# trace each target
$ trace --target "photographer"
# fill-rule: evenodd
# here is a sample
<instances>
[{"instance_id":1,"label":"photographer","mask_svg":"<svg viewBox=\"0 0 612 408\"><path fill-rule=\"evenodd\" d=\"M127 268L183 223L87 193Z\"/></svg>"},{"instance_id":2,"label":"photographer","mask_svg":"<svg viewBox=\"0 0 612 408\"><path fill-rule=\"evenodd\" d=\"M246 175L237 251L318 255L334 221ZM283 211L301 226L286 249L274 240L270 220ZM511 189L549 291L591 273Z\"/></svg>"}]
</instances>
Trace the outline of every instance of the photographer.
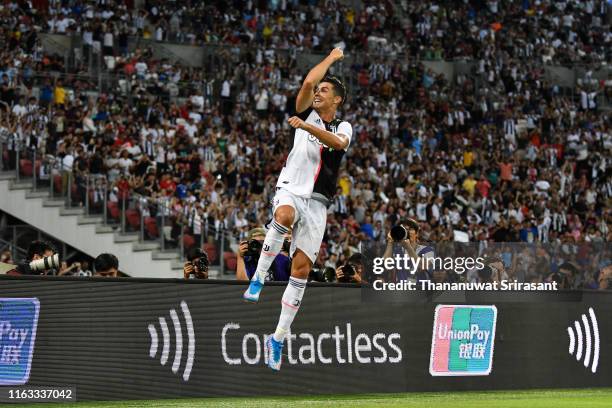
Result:
<instances>
[{"instance_id":1,"label":"photographer","mask_svg":"<svg viewBox=\"0 0 612 408\"><path fill-rule=\"evenodd\" d=\"M499 256L493 255L495 256L488 256L485 260L486 268L479 269L475 267L470 269L465 274L467 282L495 282L499 283L503 280L509 280L510 276L504 264L503 259Z\"/></svg>"},{"instance_id":2,"label":"photographer","mask_svg":"<svg viewBox=\"0 0 612 408\"><path fill-rule=\"evenodd\" d=\"M95 258L93 265L94 267L94 276L99 277L117 277L118 275L119 262L116 256L108 253L104 253Z\"/></svg>"},{"instance_id":3,"label":"photographer","mask_svg":"<svg viewBox=\"0 0 612 408\"><path fill-rule=\"evenodd\" d=\"M419 243L419 238L420 227L418 222L413 219L409 218L401 221L400 224L393 227L387 236L387 245L384 253L383 258L394 258L398 255L403 258L406 254L415 261L420 257L427 258L434 257L434 252L432 247L425 245ZM397 269L390 271L389 282L396 282L410 280L420 281L421 280L431 280L431 273L422 267L415 271L408 269ZM398 246L394 245L397 241L400 245Z\"/></svg>"},{"instance_id":4,"label":"photographer","mask_svg":"<svg viewBox=\"0 0 612 408\"><path fill-rule=\"evenodd\" d=\"M364 258L361 253L356 253L349 257L346 264L336 269L335 273L336 273L337 282L344 283L356 283L361 284L362 280L364 267L363 262Z\"/></svg>"},{"instance_id":5,"label":"photographer","mask_svg":"<svg viewBox=\"0 0 612 408\"><path fill-rule=\"evenodd\" d=\"M254 228L248 232L247 240L240 243L239 249L237 255L237 259L236 280L250 280L255 272L266 234L265 228ZM280 281L288 281L290 276L291 266L291 260L289 257L289 241L286 239L281 251L272 263L267 280Z\"/></svg>"},{"instance_id":6,"label":"photographer","mask_svg":"<svg viewBox=\"0 0 612 408\"><path fill-rule=\"evenodd\" d=\"M42 241L33 241L28 248L27 254L27 258L24 263L19 264L16 269L19 274L26 275L53 275L59 268L59 258L55 253L54 249L49 243Z\"/></svg>"},{"instance_id":7,"label":"photographer","mask_svg":"<svg viewBox=\"0 0 612 408\"><path fill-rule=\"evenodd\" d=\"M194 279L208 279L209 265L209 261L207 253L200 248L196 247L189 250L187 257L188 261L184 265L183 271L185 279L189 279L193 276Z\"/></svg>"}]
</instances>

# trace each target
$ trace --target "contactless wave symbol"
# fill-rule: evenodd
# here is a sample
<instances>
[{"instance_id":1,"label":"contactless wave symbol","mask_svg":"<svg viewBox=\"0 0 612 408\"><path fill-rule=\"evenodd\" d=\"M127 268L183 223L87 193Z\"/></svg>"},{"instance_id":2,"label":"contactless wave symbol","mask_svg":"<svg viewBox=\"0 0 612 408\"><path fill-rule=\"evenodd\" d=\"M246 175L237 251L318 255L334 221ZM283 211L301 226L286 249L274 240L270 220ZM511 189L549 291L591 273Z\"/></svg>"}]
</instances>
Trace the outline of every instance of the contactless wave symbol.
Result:
<instances>
[{"instance_id":1,"label":"contactless wave symbol","mask_svg":"<svg viewBox=\"0 0 612 408\"><path fill-rule=\"evenodd\" d=\"M593 309L589 308L590 325L589 320L585 314L581 315L582 326L578 320L574 321L574 324L567 327L567 331L569 336L569 355L575 355L576 361L580 361L584 356L583 365L588 368L590 364L592 373L596 373L598 365L599 359L600 340L597 320ZM592 327L592 336L591 334Z\"/></svg>"},{"instance_id":2,"label":"contactless wave symbol","mask_svg":"<svg viewBox=\"0 0 612 408\"><path fill-rule=\"evenodd\" d=\"M195 339L193 323L189 309L185 301L181 301L180 305L183 313L186 327L187 337L187 358L182 377L184 381L188 381L193 367L195 352ZM174 359L172 365L172 371L175 375L179 370L183 353L183 331L179 317L175 309L171 309L169 312L174 329L175 349ZM158 318L162 336L162 347L160 357L161 366L165 366L169 359L171 338L168 325L164 316ZM149 352L150 358L156 358L159 346L159 341L158 330L154 324L149 324L148 329L151 341Z\"/></svg>"}]
</instances>

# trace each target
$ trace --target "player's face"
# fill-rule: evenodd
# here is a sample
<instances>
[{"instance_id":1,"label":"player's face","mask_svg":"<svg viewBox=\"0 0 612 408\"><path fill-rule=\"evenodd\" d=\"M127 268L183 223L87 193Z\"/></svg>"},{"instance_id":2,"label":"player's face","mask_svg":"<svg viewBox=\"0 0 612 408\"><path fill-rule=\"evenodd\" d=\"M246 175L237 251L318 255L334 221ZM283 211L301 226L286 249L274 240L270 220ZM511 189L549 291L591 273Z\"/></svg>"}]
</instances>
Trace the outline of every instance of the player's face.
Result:
<instances>
[{"instance_id":1,"label":"player's face","mask_svg":"<svg viewBox=\"0 0 612 408\"><path fill-rule=\"evenodd\" d=\"M333 84L326 82L321 82L315 91L313 102L313 108L319 110L332 108L334 105L335 96L333 86Z\"/></svg>"}]
</instances>

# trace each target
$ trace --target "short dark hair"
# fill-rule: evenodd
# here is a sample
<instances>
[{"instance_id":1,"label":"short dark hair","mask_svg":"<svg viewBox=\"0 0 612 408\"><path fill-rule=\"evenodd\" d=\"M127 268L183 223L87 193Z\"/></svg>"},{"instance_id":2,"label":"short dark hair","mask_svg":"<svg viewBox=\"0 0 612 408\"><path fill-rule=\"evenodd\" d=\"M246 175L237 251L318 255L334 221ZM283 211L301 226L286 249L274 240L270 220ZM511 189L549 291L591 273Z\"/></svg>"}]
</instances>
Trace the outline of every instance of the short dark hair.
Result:
<instances>
[{"instance_id":1,"label":"short dark hair","mask_svg":"<svg viewBox=\"0 0 612 408\"><path fill-rule=\"evenodd\" d=\"M32 261L34 256L36 255L40 256L44 256L44 252L51 251L55 252L55 250L47 241L36 240L31 243L28 248L27 255L28 261Z\"/></svg>"},{"instance_id":2,"label":"short dark hair","mask_svg":"<svg viewBox=\"0 0 612 408\"><path fill-rule=\"evenodd\" d=\"M409 228L409 229L413 229L417 232L421 231L420 230L420 226L419 223L415 220L411 218L408 218L404 220L402 224L403 224Z\"/></svg>"},{"instance_id":3,"label":"short dark hair","mask_svg":"<svg viewBox=\"0 0 612 408\"><path fill-rule=\"evenodd\" d=\"M347 259L347 263L349 263L355 265L359 265L363 266L364 257L363 256L361 253L356 253L352 255Z\"/></svg>"},{"instance_id":4,"label":"short dark hair","mask_svg":"<svg viewBox=\"0 0 612 408\"><path fill-rule=\"evenodd\" d=\"M191 262L196 259L199 258L206 256L207 258L207 253L202 250L202 248L197 247L193 247L188 251L187 255L187 259L190 263Z\"/></svg>"},{"instance_id":5,"label":"short dark hair","mask_svg":"<svg viewBox=\"0 0 612 408\"><path fill-rule=\"evenodd\" d=\"M322 82L326 82L331 83L334 87L334 92L336 96L340 96L342 99L340 103L341 106L345 101L347 95L347 91L345 86L341 80L337 77L332 75L327 75L320 81Z\"/></svg>"},{"instance_id":6,"label":"short dark hair","mask_svg":"<svg viewBox=\"0 0 612 408\"><path fill-rule=\"evenodd\" d=\"M95 259L93 264L95 273L101 273L106 272L113 268L118 269L119 267L119 263L117 258L115 255L108 253L104 253L99 255Z\"/></svg>"}]
</instances>

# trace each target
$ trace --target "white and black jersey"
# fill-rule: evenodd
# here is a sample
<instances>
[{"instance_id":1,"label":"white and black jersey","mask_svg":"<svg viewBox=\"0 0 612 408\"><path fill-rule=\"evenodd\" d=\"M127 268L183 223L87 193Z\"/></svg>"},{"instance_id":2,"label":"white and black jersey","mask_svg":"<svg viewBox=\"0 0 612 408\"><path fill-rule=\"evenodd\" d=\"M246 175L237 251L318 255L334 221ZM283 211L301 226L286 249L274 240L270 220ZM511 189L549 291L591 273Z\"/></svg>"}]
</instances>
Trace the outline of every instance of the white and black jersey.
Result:
<instances>
[{"instance_id":1,"label":"white and black jersey","mask_svg":"<svg viewBox=\"0 0 612 408\"><path fill-rule=\"evenodd\" d=\"M283 188L300 197L310 198L314 192L322 195L331 201L335 194L341 161L348 148L341 150L336 150L323 144L313 135L302 129L294 129L291 150L277 183L277 188ZM352 136L352 127L348 122L335 118L329 123L322 120L318 113L311 107L296 115L306 122L336 134L341 134L348 137L350 143Z\"/></svg>"}]
</instances>

